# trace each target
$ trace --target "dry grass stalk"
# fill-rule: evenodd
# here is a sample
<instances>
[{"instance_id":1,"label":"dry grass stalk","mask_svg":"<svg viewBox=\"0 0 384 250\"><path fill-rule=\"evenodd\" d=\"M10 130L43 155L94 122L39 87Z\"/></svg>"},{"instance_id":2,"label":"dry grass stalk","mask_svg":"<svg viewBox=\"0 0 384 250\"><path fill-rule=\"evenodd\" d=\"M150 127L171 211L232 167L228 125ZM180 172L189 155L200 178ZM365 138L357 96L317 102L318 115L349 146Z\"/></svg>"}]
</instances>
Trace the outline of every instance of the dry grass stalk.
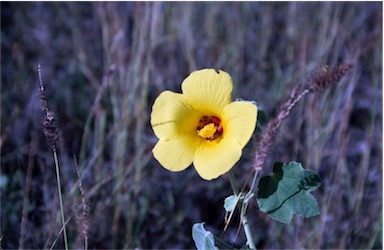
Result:
<instances>
[{"instance_id":1,"label":"dry grass stalk","mask_svg":"<svg viewBox=\"0 0 384 250\"><path fill-rule=\"evenodd\" d=\"M274 139L277 133L278 129L283 121L289 114L291 110L302 97L309 93L313 93L322 91L327 88L335 84L340 81L343 76L352 68L352 64L345 64L331 68L325 67L321 71L317 71L312 74L307 82L307 86L301 91L300 85L297 85L292 91L290 97L286 102L282 104L276 117L269 122L265 131L258 145L255 157L253 168L257 171L261 170L265 162L267 156L271 148Z\"/></svg>"},{"instance_id":2,"label":"dry grass stalk","mask_svg":"<svg viewBox=\"0 0 384 250\"><path fill-rule=\"evenodd\" d=\"M88 214L89 210L88 201L87 203L85 191L81 180L81 177L79 169L76 158L74 156L75 167L76 165L76 170L79 182L79 187L81 196L82 208L82 214L78 213L78 209L75 209L76 215L76 221L78 225L78 229L80 233L80 238L82 243L83 242L84 244L84 249L88 249L88 242L89 222L89 218Z\"/></svg>"},{"instance_id":3,"label":"dry grass stalk","mask_svg":"<svg viewBox=\"0 0 384 250\"><path fill-rule=\"evenodd\" d=\"M60 176L60 172L57 152L58 134L59 130L55 122L55 116L54 112L50 111L48 107L47 101L45 95L41 72L41 66L42 65L38 64L38 73L40 85L40 98L42 109L45 113L43 120L43 131L46 137L52 148L55 164L55 168L57 181L57 185L59 197L61 213L61 217L63 226L63 235L64 239L65 249L68 249L68 245L65 222L64 213L64 209L62 199L61 183Z\"/></svg>"},{"instance_id":4,"label":"dry grass stalk","mask_svg":"<svg viewBox=\"0 0 384 250\"><path fill-rule=\"evenodd\" d=\"M345 64L331 68L325 67L320 71L315 72L309 79L308 83L309 83L307 88L309 92L319 92L335 84L341 80L341 78L354 66L351 64Z\"/></svg>"},{"instance_id":5,"label":"dry grass stalk","mask_svg":"<svg viewBox=\"0 0 384 250\"><path fill-rule=\"evenodd\" d=\"M24 194L23 204L22 217L20 229L19 245L19 249L24 249L25 236L28 213L28 206L29 198L28 198L30 191L31 187L32 173L34 165L34 157L36 148L37 140L36 133L32 133L31 137L32 137L30 150L28 162L27 172L25 185Z\"/></svg>"},{"instance_id":6,"label":"dry grass stalk","mask_svg":"<svg viewBox=\"0 0 384 250\"><path fill-rule=\"evenodd\" d=\"M46 113L43 119L43 131L48 141L52 147L56 150L58 142L58 131L59 131L55 121L56 117L54 112L49 110L45 94L45 89L42 81L41 70L41 66L42 65L38 64L38 71L40 87L40 98L42 110Z\"/></svg>"}]
</instances>

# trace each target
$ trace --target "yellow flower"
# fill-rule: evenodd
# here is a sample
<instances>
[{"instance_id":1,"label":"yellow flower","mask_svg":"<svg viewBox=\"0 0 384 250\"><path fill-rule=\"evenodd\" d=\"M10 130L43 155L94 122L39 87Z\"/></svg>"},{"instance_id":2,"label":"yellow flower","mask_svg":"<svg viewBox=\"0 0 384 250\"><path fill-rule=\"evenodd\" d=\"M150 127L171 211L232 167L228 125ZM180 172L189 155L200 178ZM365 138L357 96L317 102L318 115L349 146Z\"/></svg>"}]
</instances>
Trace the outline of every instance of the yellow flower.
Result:
<instances>
[{"instance_id":1,"label":"yellow flower","mask_svg":"<svg viewBox=\"0 0 384 250\"><path fill-rule=\"evenodd\" d=\"M182 171L193 163L196 170L203 179L212 180L229 171L239 160L242 154L242 150L252 136L255 128L257 116L257 108L254 104L244 101L231 102L231 96L233 85L232 80L228 73L211 69L202 69L192 73L182 82L182 94L166 91L162 92L154 102L151 115L151 124L155 134L159 139L153 150L154 156L163 167L171 171Z\"/></svg>"}]
</instances>

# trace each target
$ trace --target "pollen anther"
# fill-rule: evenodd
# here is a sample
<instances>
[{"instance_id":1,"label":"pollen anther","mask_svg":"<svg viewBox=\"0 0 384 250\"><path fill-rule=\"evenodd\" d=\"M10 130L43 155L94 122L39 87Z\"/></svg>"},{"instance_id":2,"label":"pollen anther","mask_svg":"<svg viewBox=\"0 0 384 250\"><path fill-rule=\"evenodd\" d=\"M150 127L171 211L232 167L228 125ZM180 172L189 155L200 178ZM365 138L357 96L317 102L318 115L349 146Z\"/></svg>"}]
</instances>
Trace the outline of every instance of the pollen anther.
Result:
<instances>
[{"instance_id":1,"label":"pollen anther","mask_svg":"<svg viewBox=\"0 0 384 250\"><path fill-rule=\"evenodd\" d=\"M208 137L208 139L212 137L215 134L216 130L215 125L212 123L206 125L201 129L197 131L197 132L199 136L207 139Z\"/></svg>"},{"instance_id":2,"label":"pollen anther","mask_svg":"<svg viewBox=\"0 0 384 250\"><path fill-rule=\"evenodd\" d=\"M203 116L200 120L197 129L197 134L201 137L206 139L207 140L212 141L221 136L223 132L223 127L219 118L214 116Z\"/></svg>"}]
</instances>

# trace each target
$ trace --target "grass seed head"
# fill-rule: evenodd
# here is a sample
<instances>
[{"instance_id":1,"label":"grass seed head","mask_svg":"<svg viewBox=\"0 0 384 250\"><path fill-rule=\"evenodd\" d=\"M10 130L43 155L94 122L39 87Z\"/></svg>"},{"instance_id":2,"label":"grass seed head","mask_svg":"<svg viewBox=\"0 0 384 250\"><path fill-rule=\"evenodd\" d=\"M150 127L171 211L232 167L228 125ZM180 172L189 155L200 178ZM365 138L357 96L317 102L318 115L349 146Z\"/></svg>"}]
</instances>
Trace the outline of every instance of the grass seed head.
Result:
<instances>
[{"instance_id":1,"label":"grass seed head","mask_svg":"<svg viewBox=\"0 0 384 250\"><path fill-rule=\"evenodd\" d=\"M342 78L353 66L352 64L342 64L344 65L336 66L331 68L327 67L325 67L321 70L316 72L311 76L309 80L309 84L308 88L309 92L320 92L333 85L340 81Z\"/></svg>"}]
</instances>

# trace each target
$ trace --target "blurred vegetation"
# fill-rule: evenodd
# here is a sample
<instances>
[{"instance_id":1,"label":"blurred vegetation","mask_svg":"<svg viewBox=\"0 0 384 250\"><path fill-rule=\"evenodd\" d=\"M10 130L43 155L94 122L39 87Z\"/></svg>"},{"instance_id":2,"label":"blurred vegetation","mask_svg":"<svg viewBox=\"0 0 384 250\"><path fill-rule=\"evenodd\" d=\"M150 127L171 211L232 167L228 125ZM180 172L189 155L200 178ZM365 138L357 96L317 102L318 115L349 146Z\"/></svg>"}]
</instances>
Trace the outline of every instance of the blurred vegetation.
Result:
<instances>
[{"instance_id":1,"label":"blurred vegetation","mask_svg":"<svg viewBox=\"0 0 384 250\"><path fill-rule=\"evenodd\" d=\"M157 140L149 124L151 107L155 98L166 89L179 92L182 80L192 71L206 67L223 69L232 76L235 84L234 97L258 101L270 118L296 84L306 79L311 71L330 65L352 63L356 66L339 84L319 94L309 95L296 106L280 130L268 163L263 170L263 174L270 174L273 161L301 161L304 167L316 171L324 182L315 193L322 213L311 219L296 218L292 224L286 225L274 221L258 210L256 201L251 202L248 216L258 248L382 248L382 2L288 2L284 3L248 2L178 2L94 2L33 2L29 3L1 2L1 178L1 248L47 248L58 238L56 247L63 248L60 217L52 152L41 130L42 111L39 105L37 64L41 63L48 104L56 114L61 137L59 151L68 237L71 248L82 248L82 225L89 223L89 248L194 248L191 233L192 224L205 221L207 228L220 237L224 221L223 199L232 193L227 176L208 182L202 180L192 168L179 173L172 173L163 169L152 156L151 151ZM233 170L240 185L244 184L250 170L253 150L246 150L242 159ZM89 209L88 217L81 217L81 198L74 157L78 163ZM238 226L234 220L226 235L226 242L232 242ZM240 232L239 247L246 241Z\"/></svg>"}]
</instances>

